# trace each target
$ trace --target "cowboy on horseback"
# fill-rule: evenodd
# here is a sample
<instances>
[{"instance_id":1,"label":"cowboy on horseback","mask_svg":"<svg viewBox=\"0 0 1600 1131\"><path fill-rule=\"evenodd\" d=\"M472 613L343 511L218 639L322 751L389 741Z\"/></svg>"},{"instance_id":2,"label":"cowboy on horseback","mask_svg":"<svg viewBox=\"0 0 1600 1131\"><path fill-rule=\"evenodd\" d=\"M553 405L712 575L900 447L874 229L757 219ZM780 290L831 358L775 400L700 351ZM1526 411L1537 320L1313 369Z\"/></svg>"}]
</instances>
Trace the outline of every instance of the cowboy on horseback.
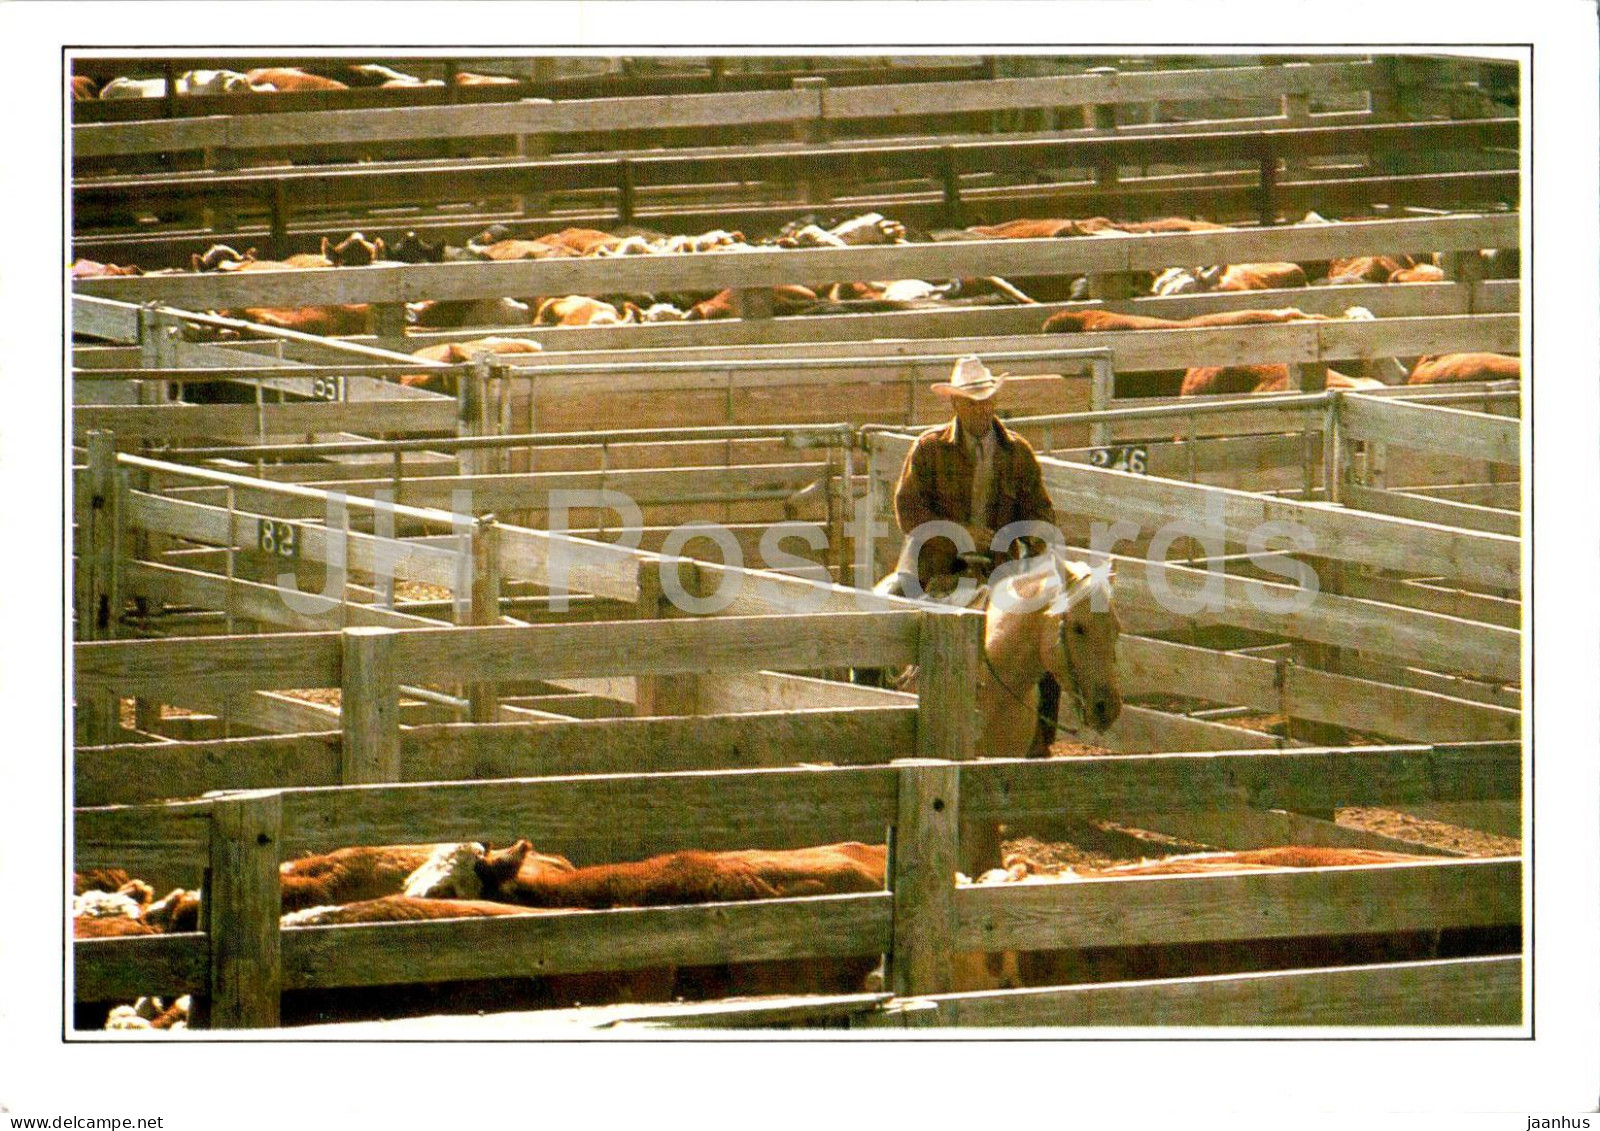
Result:
<instances>
[{"instance_id":1,"label":"cowboy on horseback","mask_svg":"<svg viewBox=\"0 0 1600 1131\"><path fill-rule=\"evenodd\" d=\"M1038 539L1019 538L996 548L996 531L1023 520L1055 526L1055 516L1035 454L1025 439L1005 427L996 417L995 402L1006 375L995 375L974 355L957 360L949 381L933 384L932 389L950 401L954 417L948 425L925 432L909 452L896 485L894 500L897 523L906 540L893 573L877 585L879 593L925 596L930 585L937 592L953 576L1041 550ZM1061 686L1048 672L1039 683L1041 723L1029 755L1046 756L1054 736ZM928 536L928 523L955 524L971 538L976 551L964 553L954 540L952 527L944 525L944 532Z\"/></svg>"}]
</instances>

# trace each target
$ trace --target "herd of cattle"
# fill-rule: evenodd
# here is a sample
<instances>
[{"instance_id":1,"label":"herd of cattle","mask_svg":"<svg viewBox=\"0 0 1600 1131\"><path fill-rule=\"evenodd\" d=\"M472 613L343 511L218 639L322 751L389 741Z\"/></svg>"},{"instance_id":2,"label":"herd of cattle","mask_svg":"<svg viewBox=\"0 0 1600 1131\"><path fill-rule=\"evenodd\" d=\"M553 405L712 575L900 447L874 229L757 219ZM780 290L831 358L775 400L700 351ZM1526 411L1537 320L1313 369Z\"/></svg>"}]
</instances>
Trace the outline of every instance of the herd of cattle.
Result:
<instances>
[{"instance_id":1,"label":"herd of cattle","mask_svg":"<svg viewBox=\"0 0 1600 1131\"><path fill-rule=\"evenodd\" d=\"M445 86L443 79L424 79L377 64L346 64L330 62L317 73L298 67L267 67L241 72L224 69L196 69L181 73L175 80L176 94L192 96L244 93L289 93L343 90L366 87L399 88ZM101 86L90 76L71 75L68 88L73 101L101 99L158 98L166 96L166 79L117 76ZM459 86L517 86L521 80L505 76L457 71L453 80Z\"/></svg>"},{"instance_id":2,"label":"herd of cattle","mask_svg":"<svg viewBox=\"0 0 1600 1131\"><path fill-rule=\"evenodd\" d=\"M983 239L1112 238L1143 233L1218 230L1224 225L1180 218L1121 223L1104 218L1016 220L997 225L921 233L874 212L829 224L804 216L764 239L719 229L691 237L633 229L615 232L571 227L522 238L504 224L493 224L458 247L409 229L390 241L354 232L336 244L324 237L319 250L272 260L221 243L191 257L190 272L235 272L316 268L370 268L399 264L730 252L777 248L840 247ZM420 329L594 326L706 320L739 317L745 297L729 288L714 292L520 296L468 301L424 301L407 304L406 322ZM1094 284L1084 275L1007 279L992 277L831 282L763 288L756 300L776 317L1049 303L1088 298ZM1223 264L1128 273L1119 282L1126 293L1157 295L1302 289L1309 286L1428 283L1445 277L1433 254L1395 253L1310 263ZM1490 353L1464 353L1358 363L1327 375L1333 388L1521 378L1518 357ZM1327 320L1329 316L1287 307L1216 312L1184 319L1161 319L1094 308L1057 312L1039 323L1043 333L1107 332ZM215 312L266 326L324 335L371 334L375 315L367 304L285 308L255 307ZM1180 388L1183 395L1273 392L1291 387L1286 364L1190 368ZM539 348L530 341L501 337L426 352L450 361L481 351L526 352ZM70 266L73 278L119 275L186 273L179 269L155 270L79 259ZM1521 267L1515 254L1485 251L1483 275L1489 278L1515 277ZM1351 307L1343 318L1372 318L1363 307ZM1313 212L1304 223L1329 223Z\"/></svg>"},{"instance_id":3,"label":"herd of cattle","mask_svg":"<svg viewBox=\"0 0 1600 1131\"><path fill-rule=\"evenodd\" d=\"M279 868L283 929L730 902L881 891L886 887L886 847L852 842L792 850L678 851L635 862L579 866L520 841L498 850L476 843L352 847L284 862ZM397 1017L422 1013L497 1011L778 994L863 992L883 985L878 955L853 958L797 959L444 983L430 987L289 991L282 998L284 1024ZM959 955L955 964L956 989L972 990L1161 976L1166 970L1268 969L1305 962L1309 951L1354 962L1430 957L1480 944L1468 938L1441 940L1435 931L1411 937L1302 939L1241 945L1177 946ZM149 885L116 868L74 875L74 938L87 939L196 932L201 929L201 893L177 888L158 901ZM1227 871L1388 864L1434 859L1365 849L1281 847L1174 856L1115 867L1035 875L1019 857L979 879L979 883L1031 883ZM77 1027L174 1028L186 1026L189 1002L143 998L133 1004L79 1003Z\"/></svg>"}]
</instances>

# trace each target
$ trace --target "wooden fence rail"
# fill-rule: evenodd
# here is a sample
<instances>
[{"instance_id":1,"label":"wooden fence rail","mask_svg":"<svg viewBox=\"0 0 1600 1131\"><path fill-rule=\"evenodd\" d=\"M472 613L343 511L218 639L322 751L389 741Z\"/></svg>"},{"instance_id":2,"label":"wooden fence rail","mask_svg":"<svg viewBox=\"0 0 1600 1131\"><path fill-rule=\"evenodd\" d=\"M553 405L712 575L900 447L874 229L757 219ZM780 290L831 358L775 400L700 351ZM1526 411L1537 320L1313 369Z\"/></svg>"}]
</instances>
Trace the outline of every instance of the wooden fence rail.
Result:
<instances>
[{"instance_id":1,"label":"wooden fence rail","mask_svg":"<svg viewBox=\"0 0 1600 1131\"><path fill-rule=\"evenodd\" d=\"M75 158L202 149L240 149L305 144L310 136L320 145L382 141L637 130L642 122L654 129L817 123L875 118L926 117L932 108L945 113L1098 105L1169 98L1251 98L1365 89L1375 78L1371 64L1341 62L1295 66L1050 77L835 89L828 83L778 91L679 96L667 102L656 96L549 103L539 101L486 105L239 115L157 122L86 124L73 126L72 147Z\"/></svg>"},{"instance_id":2,"label":"wooden fence rail","mask_svg":"<svg viewBox=\"0 0 1600 1131\"><path fill-rule=\"evenodd\" d=\"M74 293L135 302L154 300L194 309L476 299L508 295L716 290L814 282L819 279L952 278L978 275L1099 274L1216 262L1311 261L1416 248L1447 252L1518 246L1520 224L1516 213L1494 215L1374 221L1261 229L1144 235L1114 240L994 240L852 248L776 249L689 255L414 265L355 270L338 268L84 279L74 282Z\"/></svg>"},{"instance_id":3,"label":"wooden fence rail","mask_svg":"<svg viewBox=\"0 0 1600 1131\"><path fill-rule=\"evenodd\" d=\"M80 228L95 228L127 206L166 209L255 201L271 211L274 231L284 231L293 212L344 205L412 204L499 198L518 193L605 189L632 195L655 187L722 184L736 168L742 180L792 182L803 177L860 178L859 168L872 167L878 177L921 179L948 184L952 209L960 206L960 176L1003 170L1210 162L1260 166L1258 206L1265 224L1275 222L1277 167L1280 160L1352 153L1438 152L1456 149L1517 148L1519 126L1515 118L1443 123L1364 124L1269 130L1148 136L880 143L842 148L811 146L678 155L668 151L637 157L570 157L531 159L481 159L442 166L370 166L240 170L80 179L72 187L73 202ZM240 122L273 125L278 119L254 115ZM619 206L626 223L634 207L626 199Z\"/></svg>"}]
</instances>

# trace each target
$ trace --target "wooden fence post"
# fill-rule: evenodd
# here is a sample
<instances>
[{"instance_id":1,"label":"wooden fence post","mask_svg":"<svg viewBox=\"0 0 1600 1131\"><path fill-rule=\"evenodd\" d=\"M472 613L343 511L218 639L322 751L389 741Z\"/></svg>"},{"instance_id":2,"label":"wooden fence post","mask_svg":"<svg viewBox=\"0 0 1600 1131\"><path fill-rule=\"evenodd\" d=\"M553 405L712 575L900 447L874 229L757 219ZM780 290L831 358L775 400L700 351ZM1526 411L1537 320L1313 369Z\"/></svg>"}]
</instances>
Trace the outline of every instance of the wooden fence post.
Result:
<instances>
[{"instance_id":1,"label":"wooden fence post","mask_svg":"<svg viewBox=\"0 0 1600 1131\"><path fill-rule=\"evenodd\" d=\"M492 364L489 356L480 356L474 359L470 370L461 374L458 380L458 434L463 437L481 437L493 434L490 410L490 379L492 375ZM474 475L483 473L489 467L490 453L481 450L465 449L460 452L459 459L461 475Z\"/></svg>"},{"instance_id":2,"label":"wooden fence post","mask_svg":"<svg viewBox=\"0 0 1600 1131\"><path fill-rule=\"evenodd\" d=\"M1463 287L1465 292L1465 303L1462 313L1469 314L1477 313L1479 296L1485 273L1482 254L1479 250L1469 249L1448 254L1443 268L1447 278Z\"/></svg>"},{"instance_id":3,"label":"wooden fence post","mask_svg":"<svg viewBox=\"0 0 1600 1131\"><path fill-rule=\"evenodd\" d=\"M817 145L828 143L830 130L825 111L828 80L817 75L793 78L791 85L794 93L815 95L815 113L795 120L793 131L795 141L802 144ZM831 199L831 179L825 175L804 174L800 177L797 186L803 202L809 204L825 203Z\"/></svg>"},{"instance_id":4,"label":"wooden fence post","mask_svg":"<svg viewBox=\"0 0 1600 1131\"><path fill-rule=\"evenodd\" d=\"M1311 97L1308 91L1296 91L1283 94L1280 100L1281 112L1289 128L1305 128L1311 126ZM1301 158L1286 158L1283 171L1286 180L1302 176L1306 173L1306 162ZM1286 72L1309 67L1309 63L1292 62L1281 65Z\"/></svg>"},{"instance_id":5,"label":"wooden fence post","mask_svg":"<svg viewBox=\"0 0 1600 1131\"><path fill-rule=\"evenodd\" d=\"M694 715L698 713L698 678L691 674L664 676L636 676L636 716ZM637 615L641 619L664 619L673 615L673 607L665 596L661 580L663 568L678 569L681 563L675 561L641 560L636 568L639 593ZM697 577L691 590L698 590Z\"/></svg>"},{"instance_id":6,"label":"wooden fence post","mask_svg":"<svg viewBox=\"0 0 1600 1131\"><path fill-rule=\"evenodd\" d=\"M478 517L472 538L473 574L471 600L471 623L475 625L499 625L501 585L499 528L494 515ZM493 722L499 717L495 683L470 683L466 691L469 702L469 720L473 722Z\"/></svg>"},{"instance_id":7,"label":"wooden fence post","mask_svg":"<svg viewBox=\"0 0 1600 1131\"><path fill-rule=\"evenodd\" d=\"M382 349L401 350L405 343L405 305L402 301L393 303L377 303L372 306L373 316L373 331Z\"/></svg>"},{"instance_id":8,"label":"wooden fence post","mask_svg":"<svg viewBox=\"0 0 1600 1131\"><path fill-rule=\"evenodd\" d=\"M118 560L121 550L121 503L113 433L94 429L87 434L87 467L75 493L74 508L78 529L75 592L76 639L90 641L116 638L121 609ZM75 741L92 746L114 742L118 736L120 701L115 693L86 694L79 691L75 707Z\"/></svg>"},{"instance_id":9,"label":"wooden fence post","mask_svg":"<svg viewBox=\"0 0 1600 1131\"><path fill-rule=\"evenodd\" d=\"M279 1024L281 961L279 919L281 908L279 869L281 814L281 797L277 792L259 791L218 797L212 807L209 883L203 897L210 942L210 994L206 1012L209 1028L273 1028Z\"/></svg>"},{"instance_id":10,"label":"wooden fence post","mask_svg":"<svg viewBox=\"0 0 1600 1131\"><path fill-rule=\"evenodd\" d=\"M889 871L893 895L893 925L888 984L894 995L905 996L945 993L951 989L955 931L954 897L959 841L959 765L948 762L919 759L900 767L896 822L891 836Z\"/></svg>"},{"instance_id":11,"label":"wooden fence post","mask_svg":"<svg viewBox=\"0 0 1600 1131\"><path fill-rule=\"evenodd\" d=\"M923 613L919 634L917 757L957 762L974 758L978 725L976 695L982 653L984 616L964 610ZM972 877L1000 864L1000 838L998 822L963 822L959 866Z\"/></svg>"},{"instance_id":12,"label":"wooden fence post","mask_svg":"<svg viewBox=\"0 0 1600 1131\"><path fill-rule=\"evenodd\" d=\"M1113 199L1118 179L1118 164L1115 155L1108 155L1097 159L1095 176L1096 194L1091 205L1095 212L1105 215L1116 215ZM1085 125L1097 132L1113 133L1117 127L1115 101L1107 102L1084 107ZM1105 66L1089 68L1085 73L1089 75L1105 76L1106 87L1115 90L1117 67Z\"/></svg>"},{"instance_id":13,"label":"wooden fence post","mask_svg":"<svg viewBox=\"0 0 1600 1131\"><path fill-rule=\"evenodd\" d=\"M1115 394L1115 377L1113 365L1109 358L1096 358L1091 363L1090 409L1098 412L1110 410ZM1109 447L1113 441L1113 428L1111 422L1101 421L1090 424L1090 444L1094 447Z\"/></svg>"},{"instance_id":14,"label":"wooden fence post","mask_svg":"<svg viewBox=\"0 0 1600 1131\"><path fill-rule=\"evenodd\" d=\"M340 777L342 785L395 782L401 778L398 714L398 678L393 659L394 630L386 627L359 626L342 629L341 641L342 677L341 710L342 735Z\"/></svg>"}]
</instances>

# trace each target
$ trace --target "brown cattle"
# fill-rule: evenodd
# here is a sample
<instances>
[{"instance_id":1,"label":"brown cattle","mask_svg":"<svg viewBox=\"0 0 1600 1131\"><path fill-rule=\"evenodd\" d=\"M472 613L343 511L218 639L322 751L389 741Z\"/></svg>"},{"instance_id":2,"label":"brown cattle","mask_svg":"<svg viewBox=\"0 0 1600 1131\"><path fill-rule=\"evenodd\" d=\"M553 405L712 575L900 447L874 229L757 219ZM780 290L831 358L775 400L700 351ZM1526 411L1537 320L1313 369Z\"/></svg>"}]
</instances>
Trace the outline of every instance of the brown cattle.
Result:
<instances>
[{"instance_id":1,"label":"brown cattle","mask_svg":"<svg viewBox=\"0 0 1600 1131\"><path fill-rule=\"evenodd\" d=\"M471 360L486 353L509 355L539 352L542 348L539 342L522 339L487 337L465 342L440 343L413 351L412 356L449 364L457 364ZM455 376L435 373L420 372L401 376L400 381L404 385L448 393L455 392Z\"/></svg>"},{"instance_id":2,"label":"brown cattle","mask_svg":"<svg viewBox=\"0 0 1600 1131\"><path fill-rule=\"evenodd\" d=\"M132 877L122 868L100 868L88 870L82 873L73 872L73 887L75 896L94 890L113 892L134 881Z\"/></svg>"},{"instance_id":3,"label":"brown cattle","mask_svg":"<svg viewBox=\"0 0 1600 1131\"><path fill-rule=\"evenodd\" d=\"M566 257L572 257L578 254L567 247L539 240L503 239L484 245L478 245L473 249L480 258L491 261L500 262Z\"/></svg>"},{"instance_id":4,"label":"brown cattle","mask_svg":"<svg viewBox=\"0 0 1600 1131\"><path fill-rule=\"evenodd\" d=\"M461 86L515 86L520 85L520 80L510 77L472 72L458 71L455 75L455 84Z\"/></svg>"},{"instance_id":5,"label":"brown cattle","mask_svg":"<svg viewBox=\"0 0 1600 1131\"><path fill-rule=\"evenodd\" d=\"M797 313L814 305L818 300L818 296L812 288L796 285L781 285L770 288L773 312L778 315ZM709 320L736 317L734 291L726 288L710 298L692 306L686 316L686 320Z\"/></svg>"},{"instance_id":6,"label":"brown cattle","mask_svg":"<svg viewBox=\"0 0 1600 1131\"><path fill-rule=\"evenodd\" d=\"M325 236L321 242L321 254L332 266L368 266L385 257L385 247L383 239L368 240L359 232L353 232L337 245L332 245Z\"/></svg>"},{"instance_id":7,"label":"brown cattle","mask_svg":"<svg viewBox=\"0 0 1600 1131\"><path fill-rule=\"evenodd\" d=\"M1186 372L1180 390L1180 395L1248 394L1290 391L1289 366L1281 364L1216 367L1193 367ZM1356 390L1384 387L1383 382L1366 377L1350 377L1330 369L1326 375L1326 388Z\"/></svg>"},{"instance_id":8,"label":"brown cattle","mask_svg":"<svg viewBox=\"0 0 1600 1131\"><path fill-rule=\"evenodd\" d=\"M1305 287L1307 283L1305 272L1298 264L1283 262L1228 265L1214 289L1218 291L1242 291Z\"/></svg>"},{"instance_id":9,"label":"brown cattle","mask_svg":"<svg viewBox=\"0 0 1600 1131\"><path fill-rule=\"evenodd\" d=\"M1416 265L1416 261L1410 256L1363 256L1329 261L1327 278L1330 283L1387 283L1395 273Z\"/></svg>"},{"instance_id":10,"label":"brown cattle","mask_svg":"<svg viewBox=\"0 0 1600 1131\"><path fill-rule=\"evenodd\" d=\"M199 930L200 893L193 890L175 889L160 900L152 903L146 908L143 917L144 922L164 933L185 933Z\"/></svg>"},{"instance_id":11,"label":"brown cattle","mask_svg":"<svg viewBox=\"0 0 1600 1131\"><path fill-rule=\"evenodd\" d=\"M1018 219L995 225L970 226L967 231L988 239L1020 239L1088 236L1109 231L1137 234L1222 230L1227 226L1211 222L1172 217L1146 221L1113 221L1104 217L1093 217L1080 220L1068 219Z\"/></svg>"},{"instance_id":12,"label":"brown cattle","mask_svg":"<svg viewBox=\"0 0 1600 1131\"><path fill-rule=\"evenodd\" d=\"M575 868L550 867L546 858L534 855L527 841L520 841L496 860L485 859L478 870L485 897L525 906L552 908L598 909L617 907L639 907L702 902L727 902L778 897L778 889L764 878L754 863L732 854L688 850L656 856L642 861Z\"/></svg>"},{"instance_id":13,"label":"brown cattle","mask_svg":"<svg viewBox=\"0 0 1600 1131\"><path fill-rule=\"evenodd\" d=\"M600 230L581 228L567 228L538 237L538 242L545 245L563 248L572 253L581 256L593 255L602 248L613 248L622 242L621 238Z\"/></svg>"},{"instance_id":14,"label":"brown cattle","mask_svg":"<svg viewBox=\"0 0 1600 1131\"><path fill-rule=\"evenodd\" d=\"M73 918L74 939L84 939L146 936L161 933L158 928L141 919L118 916L78 916Z\"/></svg>"},{"instance_id":15,"label":"brown cattle","mask_svg":"<svg viewBox=\"0 0 1600 1131\"><path fill-rule=\"evenodd\" d=\"M87 101L96 99L97 83L91 77L79 75L72 75L69 79L70 92L73 101Z\"/></svg>"},{"instance_id":16,"label":"brown cattle","mask_svg":"<svg viewBox=\"0 0 1600 1131\"><path fill-rule=\"evenodd\" d=\"M351 847L283 862L279 867L283 910L287 912L310 907L353 903L401 894L409 877L430 860L438 850L455 846L434 844L404 844L399 845ZM557 871L563 865L570 870L571 864L558 858L539 857L541 866ZM494 867L501 857L489 852L489 866ZM515 863L520 864L527 854L519 851Z\"/></svg>"},{"instance_id":17,"label":"brown cattle","mask_svg":"<svg viewBox=\"0 0 1600 1131\"><path fill-rule=\"evenodd\" d=\"M327 336L372 334L373 330L373 319L370 305L352 305L324 306L297 308L246 308L241 311L228 312L225 316L238 318L264 325L303 333Z\"/></svg>"},{"instance_id":18,"label":"brown cattle","mask_svg":"<svg viewBox=\"0 0 1600 1131\"><path fill-rule=\"evenodd\" d=\"M70 265L70 276L73 279L123 276L138 276L143 273L141 268L132 265L122 266L97 262L85 259L77 259Z\"/></svg>"},{"instance_id":19,"label":"brown cattle","mask_svg":"<svg viewBox=\"0 0 1600 1131\"><path fill-rule=\"evenodd\" d=\"M230 246L223 244L214 244L203 255L191 254L190 261L192 270L196 272L210 272L240 269L244 265L256 261L256 249L252 247L242 254Z\"/></svg>"},{"instance_id":20,"label":"brown cattle","mask_svg":"<svg viewBox=\"0 0 1600 1131\"><path fill-rule=\"evenodd\" d=\"M434 361L453 363L468 361L486 352L501 355L535 353L542 351L542 346L539 342L526 339L495 337L487 337L470 341L443 343L414 350L412 356Z\"/></svg>"},{"instance_id":21,"label":"brown cattle","mask_svg":"<svg viewBox=\"0 0 1600 1131\"><path fill-rule=\"evenodd\" d=\"M402 922L540 914L539 909L480 899L422 898L392 894L338 905L317 905L286 913L282 918L282 927L297 927Z\"/></svg>"},{"instance_id":22,"label":"brown cattle","mask_svg":"<svg viewBox=\"0 0 1600 1131\"><path fill-rule=\"evenodd\" d=\"M1046 320L1042 329L1047 333L1091 333L1159 329L1174 329L1265 324L1309 320L1327 320L1326 316L1306 313L1293 307L1265 310L1220 311L1178 320L1118 313L1099 309L1058 312Z\"/></svg>"},{"instance_id":23,"label":"brown cattle","mask_svg":"<svg viewBox=\"0 0 1600 1131\"><path fill-rule=\"evenodd\" d=\"M251 85L269 84L279 92L291 92L347 90L348 86L344 83L307 72L298 68L285 67L255 69L246 73Z\"/></svg>"},{"instance_id":24,"label":"brown cattle","mask_svg":"<svg viewBox=\"0 0 1600 1131\"><path fill-rule=\"evenodd\" d=\"M1508 380L1522 380L1521 358L1508 355L1478 352L1427 356L1420 358L1412 369L1408 384L1419 385L1458 382L1474 382Z\"/></svg>"},{"instance_id":25,"label":"brown cattle","mask_svg":"<svg viewBox=\"0 0 1600 1131\"><path fill-rule=\"evenodd\" d=\"M1443 282L1445 278L1444 271L1438 266L1427 263L1421 263L1394 272L1387 281L1391 283L1424 283Z\"/></svg>"},{"instance_id":26,"label":"brown cattle","mask_svg":"<svg viewBox=\"0 0 1600 1131\"><path fill-rule=\"evenodd\" d=\"M1252 393L1265 385L1280 380L1286 385L1288 380L1287 365L1258 365L1212 366L1190 368L1185 374L1180 390L1181 396L1243 394Z\"/></svg>"},{"instance_id":27,"label":"brown cattle","mask_svg":"<svg viewBox=\"0 0 1600 1131\"><path fill-rule=\"evenodd\" d=\"M624 310L619 311L613 304L580 294L542 299L537 306L534 321L536 325L561 326L617 325L637 321L637 308L630 303L624 303Z\"/></svg>"}]
</instances>

